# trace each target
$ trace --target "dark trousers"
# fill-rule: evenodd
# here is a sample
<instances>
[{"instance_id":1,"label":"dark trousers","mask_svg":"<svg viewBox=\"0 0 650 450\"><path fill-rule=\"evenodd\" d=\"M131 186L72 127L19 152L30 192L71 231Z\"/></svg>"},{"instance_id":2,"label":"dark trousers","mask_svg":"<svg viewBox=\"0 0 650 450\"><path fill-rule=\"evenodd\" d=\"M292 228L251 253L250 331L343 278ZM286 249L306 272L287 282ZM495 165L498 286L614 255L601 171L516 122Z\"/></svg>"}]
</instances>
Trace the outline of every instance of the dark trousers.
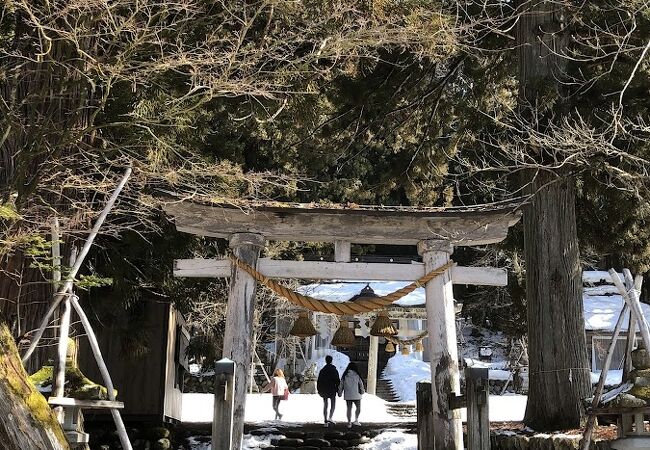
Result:
<instances>
[{"instance_id":1,"label":"dark trousers","mask_svg":"<svg viewBox=\"0 0 650 450\"><path fill-rule=\"evenodd\" d=\"M273 396L272 399L272 407L276 414L276 418L277 418L281 415L279 411L280 400L281 401L282 400L282 396Z\"/></svg>"}]
</instances>

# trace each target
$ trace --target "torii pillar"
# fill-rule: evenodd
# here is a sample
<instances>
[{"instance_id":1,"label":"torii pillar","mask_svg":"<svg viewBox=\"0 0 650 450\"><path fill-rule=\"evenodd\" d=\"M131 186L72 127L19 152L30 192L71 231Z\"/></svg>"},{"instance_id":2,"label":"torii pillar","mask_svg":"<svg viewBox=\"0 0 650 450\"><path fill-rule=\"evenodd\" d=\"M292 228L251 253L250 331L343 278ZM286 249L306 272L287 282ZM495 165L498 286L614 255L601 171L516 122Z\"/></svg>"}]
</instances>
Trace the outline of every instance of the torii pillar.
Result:
<instances>
[{"instance_id":1,"label":"torii pillar","mask_svg":"<svg viewBox=\"0 0 650 450\"><path fill-rule=\"evenodd\" d=\"M252 359L253 331L256 288L256 281L248 274L233 264L226 315L226 323L223 346L223 357L228 358L235 362L235 373L236 377L231 449L240 449L243 435L245 410L248 376ZM229 238L229 245L234 255L252 267L256 267L260 252L266 243L263 235L250 233L234 233ZM212 425L216 436L220 435L220 428L229 425L216 423Z\"/></svg>"},{"instance_id":2,"label":"torii pillar","mask_svg":"<svg viewBox=\"0 0 650 450\"><path fill-rule=\"evenodd\" d=\"M463 450L462 420L459 409L451 409L451 398L455 395L460 395L460 378L455 320L455 313L452 284L451 272L449 268L445 273L432 279L425 285L428 338L432 381L433 419L433 433L436 450ZM422 257L427 272L435 269L449 262L454 247L448 241L436 240L425 240L418 243L418 252Z\"/></svg>"}]
</instances>

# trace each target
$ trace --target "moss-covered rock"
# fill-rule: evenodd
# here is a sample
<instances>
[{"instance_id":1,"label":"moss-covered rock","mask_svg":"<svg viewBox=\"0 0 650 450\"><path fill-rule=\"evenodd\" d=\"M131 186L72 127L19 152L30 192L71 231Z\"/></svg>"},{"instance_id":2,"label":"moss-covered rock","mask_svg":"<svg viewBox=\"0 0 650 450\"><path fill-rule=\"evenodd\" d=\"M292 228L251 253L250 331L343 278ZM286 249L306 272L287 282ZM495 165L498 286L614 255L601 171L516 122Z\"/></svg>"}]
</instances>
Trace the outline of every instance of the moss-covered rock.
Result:
<instances>
[{"instance_id":1,"label":"moss-covered rock","mask_svg":"<svg viewBox=\"0 0 650 450\"><path fill-rule=\"evenodd\" d=\"M638 398L628 393L619 394L613 401L611 406L616 407L626 408L630 407L642 407L646 405L646 401L640 398Z\"/></svg>"},{"instance_id":2,"label":"moss-covered rock","mask_svg":"<svg viewBox=\"0 0 650 450\"><path fill-rule=\"evenodd\" d=\"M107 391L106 387L100 385L87 378L78 368L71 364L66 365L64 396L87 400L93 399L100 400L104 400L108 399ZM44 366L28 378L41 393L50 393L52 389L53 377L53 366ZM117 396L117 390L114 390L115 395Z\"/></svg>"},{"instance_id":3,"label":"moss-covered rock","mask_svg":"<svg viewBox=\"0 0 650 450\"><path fill-rule=\"evenodd\" d=\"M171 448L171 442L169 439L165 438L161 438L156 441L154 445L154 449L157 450L170 450Z\"/></svg>"},{"instance_id":4,"label":"moss-covered rock","mask_svg":"<svg viewBox=\"0 0 650 450\"><path fill-rule=\"evenodd\" d=\"M171 434L170 430L164 427L154 427L148 429L144 431L144 435L151 440L157 440L163 438L169 438Z\"/></svg>"}]
</instances>

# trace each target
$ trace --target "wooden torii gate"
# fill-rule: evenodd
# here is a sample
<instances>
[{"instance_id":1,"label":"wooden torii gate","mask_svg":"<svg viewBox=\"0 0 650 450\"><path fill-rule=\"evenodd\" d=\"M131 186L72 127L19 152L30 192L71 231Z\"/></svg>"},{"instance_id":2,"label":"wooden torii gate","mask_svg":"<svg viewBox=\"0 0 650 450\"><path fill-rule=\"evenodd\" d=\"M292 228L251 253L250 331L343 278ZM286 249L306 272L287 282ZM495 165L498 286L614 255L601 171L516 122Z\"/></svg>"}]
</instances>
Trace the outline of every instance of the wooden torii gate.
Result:
<instances>
[{"instance_id":1,"label":"wooden torii gate","mask_svg":"<svg viewBox=\"0 0 650 450\"><path fill-rule=\"evenodd\" d=\"M314 205L248 203L236 206L181 202L164 205L165 211L173 217L178 231L227 239L233 255L267 276L278 278L413 281L448 262L455 246L476 246L501 242L507 235L508 229L521 218L513 205L505 204L486 207L446 208L380 207L358 206L350 208L335 205L326 207ZM461 394L452 284L506 285L506 270L491 268L461 267L455 266L425 285L429 350L433 388L434 436L437 450L462 450L463 444L460 411L451 407L452 398ZM210 277L231 277L226 319L223 356L236 362L236 380L247 380L252 357L252 330L256 282L252 277L226 259L176 260L175 276ZM258 258L266 241L335 242L335 262L284 261ZM410 265L349 262L351 243L416 246L424 262ZM237 382L235 386L235 406L231 448L240 448L243 432L247 382Z\"/></svg>"}]
</instances>

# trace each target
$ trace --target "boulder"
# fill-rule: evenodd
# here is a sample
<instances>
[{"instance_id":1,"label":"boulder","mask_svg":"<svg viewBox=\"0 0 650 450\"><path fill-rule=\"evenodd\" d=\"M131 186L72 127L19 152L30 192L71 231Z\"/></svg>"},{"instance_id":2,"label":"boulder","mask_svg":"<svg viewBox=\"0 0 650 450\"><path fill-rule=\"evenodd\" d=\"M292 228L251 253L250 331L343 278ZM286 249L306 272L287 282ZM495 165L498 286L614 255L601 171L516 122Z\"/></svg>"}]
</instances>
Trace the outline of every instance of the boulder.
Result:
<instances>
[{"instance_id":1,"label":"boulder","mask_svg":"<svg viewBox=\"0 0 650 450\"><path fill-rule=\"evenodd\" d=\"M612 406L617 407L625 408L630 407L642 407L646 405L646 401L640 398L635 397L635 396L628 393L622 393L617 396L612 402Z\"/></svg>"},{"instance_id":2,"label":"boulder","mask_svg":"<svg viewBox=\"0 0 650 450\"><path fill-rule=\"evenodd\" d=\"M155 450L170 450L171 448L171 443L169 439L165 438L160 438L155 442L154 447Z\"/></svg>"}]
</instances>

